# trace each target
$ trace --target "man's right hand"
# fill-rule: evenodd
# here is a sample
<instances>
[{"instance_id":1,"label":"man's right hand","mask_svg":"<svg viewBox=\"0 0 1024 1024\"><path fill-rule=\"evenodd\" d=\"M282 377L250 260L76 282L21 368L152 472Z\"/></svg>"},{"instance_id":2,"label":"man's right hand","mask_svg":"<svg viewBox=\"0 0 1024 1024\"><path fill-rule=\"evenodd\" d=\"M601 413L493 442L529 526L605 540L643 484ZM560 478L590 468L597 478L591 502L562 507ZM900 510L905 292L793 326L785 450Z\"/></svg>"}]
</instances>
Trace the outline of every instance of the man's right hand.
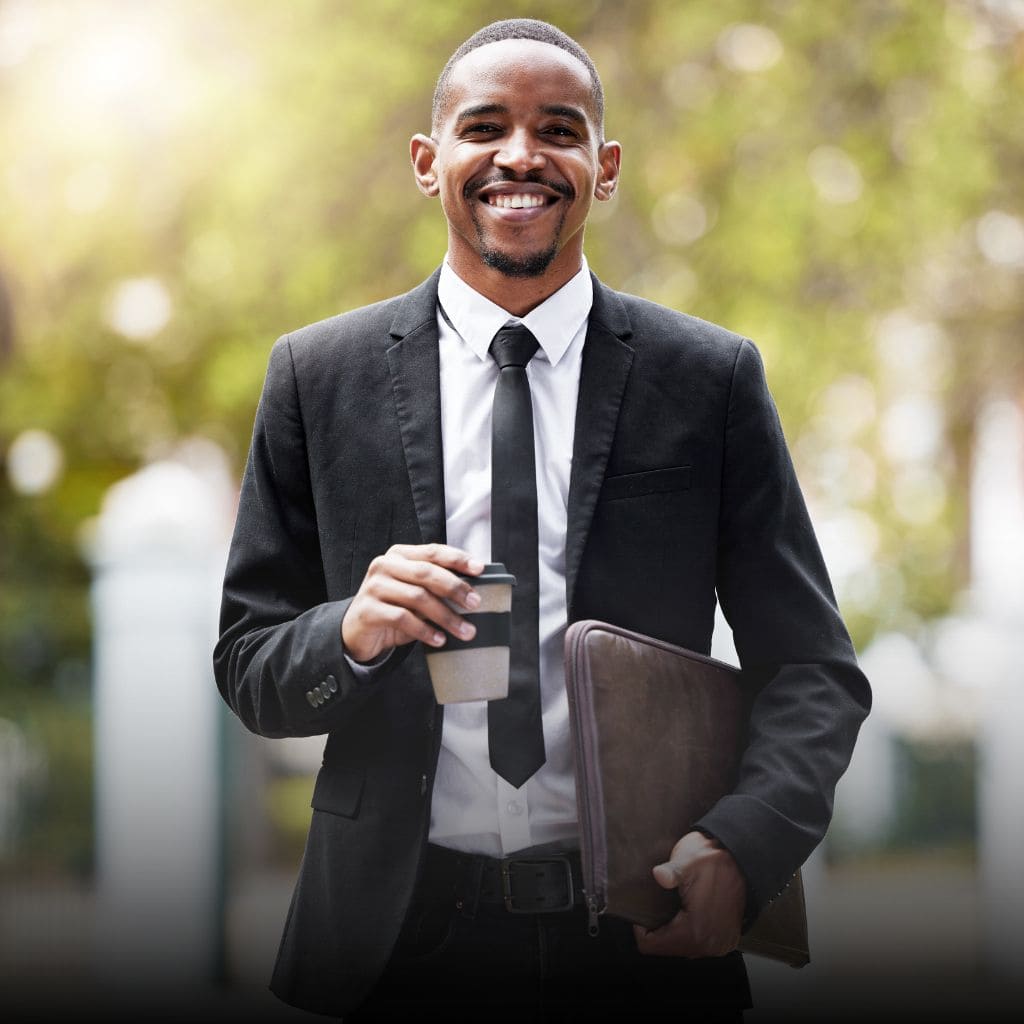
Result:
<instances>
[{"instance_id":1,"label":"man's right hand","mask_svg":"<svg viewBox=\"0 0 1024 1024\"><path fill-rule=\"evenodd\" d=\"M476 629L448 606L445 599L471 612L480 605L480 598L466 581L456 576L456 572L478 576L485 564L461 550L444 544L423 545L395 545L371 562L366 574L341 623L341 636L346 653L357 662L368 662L394 647L418 640L434 648L442 647L446 640L445 631L466 641L474 636Z\"/></svg>"}]
</instances>

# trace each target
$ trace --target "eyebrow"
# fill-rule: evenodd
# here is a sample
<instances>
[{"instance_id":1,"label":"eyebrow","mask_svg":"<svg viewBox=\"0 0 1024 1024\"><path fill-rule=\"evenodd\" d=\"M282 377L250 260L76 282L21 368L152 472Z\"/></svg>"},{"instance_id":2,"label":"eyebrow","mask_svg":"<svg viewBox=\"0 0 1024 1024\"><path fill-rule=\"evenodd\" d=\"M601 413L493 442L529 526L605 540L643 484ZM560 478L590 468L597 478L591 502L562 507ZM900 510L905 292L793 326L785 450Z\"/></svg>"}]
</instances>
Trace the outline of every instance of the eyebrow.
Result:
<instances>
[{"instance_id":1,"label":"eyebrow","mask_svg":"<svg viewBox=\"0 0 1024 1024\"><path fill-rule=\"evenodd\" d=\"M457 115L456 124L459 125L465 121L484 116L510 113L508 108L504 104L488 103L469 107L463 110ZM540 107L540 112L552 116L564 117L581 125L585 125L587 121L585 113L577 107L567 105L555 104Z\"/></svg>"},{"instance_id":2,"label":"eyebrow","mask_svg":"<svg viewBox=\"0 0 1024 1024\"><path fill-rule=\"evenodd\" d=\"M460 124L465 121L478 117L496 114L508 114L508 108L501 104L492 103L473 106L465 109L459 113L456 119L456 124Z\"/></svg>"},{"instance_id":3,"label":"eyebrow","mask_svg":"<svg viewBox=\"0 0 1024 1024\"><path fill-rule=\"evenodd\" d=\"M566 118L582 125L586 125L586 114L581 110L573 106L561 105L548 105L540 108L542 112L551 116L558 116Z\"/></svg>"}]
</instances>

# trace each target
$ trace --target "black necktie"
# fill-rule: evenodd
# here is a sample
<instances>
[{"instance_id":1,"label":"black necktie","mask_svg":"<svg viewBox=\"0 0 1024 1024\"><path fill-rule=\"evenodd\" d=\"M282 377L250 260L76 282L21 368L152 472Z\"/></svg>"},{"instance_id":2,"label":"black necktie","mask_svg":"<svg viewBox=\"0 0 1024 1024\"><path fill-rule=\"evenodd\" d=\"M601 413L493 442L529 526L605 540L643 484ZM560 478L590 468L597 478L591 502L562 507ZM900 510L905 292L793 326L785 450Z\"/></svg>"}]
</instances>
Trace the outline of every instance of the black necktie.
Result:
<instances>
[{"instance_id":1,"label":"black necktie","mask_svg":"<svg viewBox=\"0 0 1024 1024\"><path fill-rule=\"evenodd\" d=\"M491 498L492 562L502 562L516 578L512 601L511 626L510 682L508 698L488 702L488 715L490 763L495 772L518 789L545 763L539 680L538 521L532 405L526 366L539 347L536 339L526 327L519 325L500 329L488 350L501 369L494 396L492 428L492 487Z\"/></svg>"}]
</instances>

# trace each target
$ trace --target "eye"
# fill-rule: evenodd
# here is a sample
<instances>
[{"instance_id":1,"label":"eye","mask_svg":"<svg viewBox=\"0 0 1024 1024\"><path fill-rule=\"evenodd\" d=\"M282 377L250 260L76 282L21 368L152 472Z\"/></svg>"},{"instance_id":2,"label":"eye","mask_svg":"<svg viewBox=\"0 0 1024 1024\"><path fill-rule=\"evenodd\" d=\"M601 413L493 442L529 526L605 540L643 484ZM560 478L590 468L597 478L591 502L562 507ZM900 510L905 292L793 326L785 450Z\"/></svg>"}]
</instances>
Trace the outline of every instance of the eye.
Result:
<instances>
[{"instance_id":1,"label":"eye","mask_svg":"<svg viewBox=\"0 0 1024 1024\"><path fill-rule=\"evenodd\" d=\"M464 135L489 135L501 132L500 126L490 123L480 123L467 126L464 130Z\"/></svg>"},{"instance_id":2,"label":"eye","mask_svg":"<svg viewBox=\"0 0 1024 1024\"><path fill-rule=\"evenodd\" d=\"M555 136L559 138L574 139L579 137L578 132L570 126L563 124L558 124L547 127L543 130L543 134Z\"/></svg>"}]
</instances>

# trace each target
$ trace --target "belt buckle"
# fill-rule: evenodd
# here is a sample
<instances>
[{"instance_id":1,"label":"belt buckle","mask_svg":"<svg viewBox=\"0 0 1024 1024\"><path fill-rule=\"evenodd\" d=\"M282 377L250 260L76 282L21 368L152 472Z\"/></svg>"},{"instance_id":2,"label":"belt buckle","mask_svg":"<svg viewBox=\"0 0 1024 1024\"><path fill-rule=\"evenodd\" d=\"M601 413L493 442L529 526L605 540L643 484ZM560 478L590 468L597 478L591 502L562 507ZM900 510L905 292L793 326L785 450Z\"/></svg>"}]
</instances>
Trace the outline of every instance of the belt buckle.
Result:
<instances>
[{"instance_id":1,"label":"belt buckle","mask_svg":"<svg viewBox=\"0 0 1024 1024\"><path fill-rule=\"evenodd\" d=\"M571 861L567 856L555 856L519 859L513 858L502 859L500 866L503 900L505 908L508 912L514 914L551 913L571 910L574 904L573 883ZM563 901L555 905L516 906L516 900L524 898L513 893L512 871L513 865L538 865L541 864L558 864L562 866L566 889Z\"/></svg>"}]
</instances>

